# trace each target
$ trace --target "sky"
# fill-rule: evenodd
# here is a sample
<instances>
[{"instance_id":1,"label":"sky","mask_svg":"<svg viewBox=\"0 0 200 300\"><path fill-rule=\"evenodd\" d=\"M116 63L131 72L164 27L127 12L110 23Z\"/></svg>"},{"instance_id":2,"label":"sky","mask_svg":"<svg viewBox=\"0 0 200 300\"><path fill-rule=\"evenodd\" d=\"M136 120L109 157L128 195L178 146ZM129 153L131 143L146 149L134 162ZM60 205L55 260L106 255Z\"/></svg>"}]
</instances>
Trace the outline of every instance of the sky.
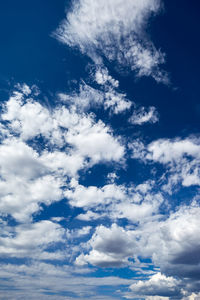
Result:
<instances>
[{"instance_id":1,"label":"sky","mask_svg":"<svg viewBox=\"0 0 200 300\"><path fill-rule=\"evenodd\" d=\"M0 300L74 300L78 299L115 300L131 299L142 300L200 300L200 124L199 55L200 49L199 34L200 22L199 13L200 1L174 0L43 0L7 0L0 3L0 229Z\"/></svg>"}]
</instances>

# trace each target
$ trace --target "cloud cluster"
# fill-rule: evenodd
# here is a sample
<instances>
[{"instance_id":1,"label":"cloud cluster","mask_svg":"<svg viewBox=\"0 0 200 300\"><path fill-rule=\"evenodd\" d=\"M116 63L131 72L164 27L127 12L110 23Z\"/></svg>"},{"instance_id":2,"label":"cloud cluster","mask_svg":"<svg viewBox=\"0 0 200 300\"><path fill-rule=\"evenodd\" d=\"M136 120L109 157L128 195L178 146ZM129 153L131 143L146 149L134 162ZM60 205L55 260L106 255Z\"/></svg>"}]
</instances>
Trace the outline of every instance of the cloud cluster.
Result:
<instances>
[{"instance_id":1,"label":"cloud cluster","mask_svg":"<svg viewBox=\"0 0 200 300\"><path fill-rule=\"evenodd\" d=\"M98 277L88 275L89 271L88 269L77 268L64 263L62 266L52 264L45 262L36 262L38 261L27 264L23 264L19 265L15 264L1 264L0 275L1 275L0 284L5 284L5 279L7 288L1 291L1 295L4 299L19 300L28 298L33 300L38 298L44 300L51 299L49 300L67 299L74 300L78 298L85 300L90 299L94 299L94 297L99 300L109 300L120 299L115 291L113 297L102 295L98 295L98 290L100 289L114 287L116 290L120 287L126 287L132 283L132 280L124 279L115 276L98 278Z\"/></svg>"},{"instance_id":2,"label":"cloud cluster","mask_svg":"<svg viewBox=\"0 0 200 300\"><path fill-rule=\"evenodd\" d=\"M167 297L169 300L169 297L174 296L172 297L179 296L180 296L181 291L180 293L179 281L176 279L172 277L165 277L167 276L160 274L162 273L158 273L154 275L148 280L146 281L139 281L130 286L130 288L132 291L134 296L132 297L134 298L138 297L153 296L153 297L158 295L162 297Z\"/></svg>"},{"instance_id":3,"label":"cloud cluster","mask_svg":"<svg viewBox=\"0 0 200 300\"><path fill-rule=\"evenodd\" d=\"M182 139L181 138L167 139L167 138L154 141L147 145L146 145L139 139L129 144L129 148L131 149L132 153L132 158L139 159L144 162L157 163L163 166L164 169L162 177L162 183L163 181L162 189L167 192L171 194L173 193L173 190L180 182L183 187L198 186L200 185L200 171L199 167L200 163L200 143L199 138L194 136L190 136Z\"/></svg>"},{"instance_id":4,"label":"cloud cluster","mask_svg":"<svg viewBox=\"0 0 200 300\"><path fill-rule=\"evenodd\" d=\"M138 184L116 184L118 177L114 172L108 174L108 183L101 186L80 184L79 172L90 168L99 163L124 163L126 148L124 144L103 121L97 120L95 115L87 112L79 107L76 101L63 102L54 109L48 109L35 99L31 89L19 87L3 105L1 121L0 170L0 201L2 232L0 239L0 255L5 258L29 259L37 261L74 261L77 267L87 270L88 266L100 268L114 268L129 267L145 280L130 282L122 280L122 284L130 285L130 293L124 294L127 298L138 296L153 299L152 297L189 299L193 293L198 296L200 258L199 253L200 246L197 237L200 233L198 197L188 206L181 206L175 211L171 211L165 198L166 183L161 183L161 190L156 181L151 180ZM165 139L154 141L146 146L138 139L130 147L133 152L133 157L142 161L162 164L166 169L166 176L169 181L187 187L194 184L199 184L199 139L191 137L184 139ZM43 203L47 206L66 198L71 207L80 209L75 219L86 224L82 227L70 229L61 226L62 218L32 222L32 216L41 210ZM106 90L110 88L116 91L118 84L105 70L96 71L96 82ZM5 216L10 216L20 223L15 226L8 226ZM110 220L111 226L101 225L101 221L106 218ZM152 263L143 263L141 259L150 259ZM128 226L122 226L118 224L124 220ZM92 228L90 222L95 222L95 228ZM165 205L165 215L161 212ZM73 290L68 287L68 292Z\"/></svg>"},{"instance_id":5,"label":"cloud cluster","mask_svg":"<svg viewBox=\"0 0 200 300\"><path fill-rule=\"evenodd\" d=\"M82 253L76 260L76 265L84 265L87 263L97 266L104 267L119 267L123 265L128 263L128 257L134 256L134 240L131 232L126 231L120 227L115 224L113 224L111 228L107 228L102 225L96 228L95 234L94 234L89 242L89 244L92 249L89 254L83 255Z\"/></svg>"},{"instance_id":6,"label":"cloud cluster","mask_svg":"<svg viewBox=\"0 0 200 300\"><path fill-rule=\"evenodd\" d=\"M164 297L168 297L171 299L184 299L190 296L192 292L199 292L200 260L199 250L200 248L198 237L200 233L199 215L200 211L199 205L195 203L189 206L181 206L176 212L172 212L169 217L163 216L161 220L154 219L150 219L136 227L124 228L114 224L109 228L102 225L96 228L95 232L87 244L86 250L90 252L78 256L76 260L76 265L83 266L89 264L101 267L117 267L128 266L138 272L139 268L144 277L144 279L134 283L130 288L132 291L130 295L134 298L147 296ZM141 258L145 259L150 258L154 266L159 266L160 272L154 271L147 281L146 265L144 268Z\"/></svg>"},{"instance_id":7,"label":"cloud cluster","mask_svg":"<svg viewBox=\"0 0 200 300\"><path fill-rule=\"evenodd\" d=\"M142 1L134 0L128 0L124 1L120 0L99 1L95 0L81 0L77 1L73 1L71 11L67 13L66 19L62 22L55 35L60 41L72 47L78 47L82 52L88 54L97 64L102 63L102 57L104 56L111 61L115 60L124 67L128 67L136 72L138 76L152 76L155 80L164 82L168 81L167 75L163 72L159 70L158 65L164 63L164 56L160 51L156 50L152 42L147 37L145 33L145 29L149 16L158 13L161 7L160 0L146 0Z\"/></svg>"},{"instance_id":8,"label":"cloud cluster","mask_svg":"<svg viewBox=\"0 0 200 300\"><path fill-rule=\"evenodd\" d=\"M40 203L48 205L63 198L63 188L66 184L66 178L76 177L79 171L85 167L90 167L100 162L118 162L122 161L124 154L124 147L120 142L118 138L113 136L112 130L101 121L95 121L94 114L78 113L75 107L67 106L62 105L51 111L30 97L27 98L22 92L16 91L4 105L2 116L2 129L0 150L1 200L0 205L2 213L12 215L15 219L22 220L26 220L34 213L40 210ZM38 141L41 140L40 147Z\"/></svg>"},{"instance_id":9,"label":"cloud cluster","mask_svg":"<svg viewBox=\"0 0 200 300\"><path fill-rule=\"evenodd\" d=\"M106 185L102 187L91 186L85 187L81 185L76 181L72 180L70 184L70 189L65 191L65 196L69 199L69 203L74 207L80 207L87 211L86 214L81 214L78 218L84 220L98 219L103 216L107 216L113 220L126 219L130 220L132 222L144 222L154 215L159 214L159 210L164 200L162 194L153 190L154 188L154 182L148 182L141 184L137 186L126 187L125 185L118 185L114 183Z\"/></svg>"},{"instance_id":10,"label":"cloud cluster","mask_svg":"<svg viewBox=\"0 0 200 300\"><path fill-rule=\"evenodd\" d=\"M168 184L166 185L166 189L171 190L173 189L173 186L180 182L181 182L183 186L187 187L191 186L200 185L200 171L199 167L200 161L200 143L198 138L192 137L182 139L173 139L175 140L164 139L153 142L148 147L149 154L147 155L147 159L155 162L159 162L167 168L170 174L168 178Z\"/></svg>"}]
</instances>

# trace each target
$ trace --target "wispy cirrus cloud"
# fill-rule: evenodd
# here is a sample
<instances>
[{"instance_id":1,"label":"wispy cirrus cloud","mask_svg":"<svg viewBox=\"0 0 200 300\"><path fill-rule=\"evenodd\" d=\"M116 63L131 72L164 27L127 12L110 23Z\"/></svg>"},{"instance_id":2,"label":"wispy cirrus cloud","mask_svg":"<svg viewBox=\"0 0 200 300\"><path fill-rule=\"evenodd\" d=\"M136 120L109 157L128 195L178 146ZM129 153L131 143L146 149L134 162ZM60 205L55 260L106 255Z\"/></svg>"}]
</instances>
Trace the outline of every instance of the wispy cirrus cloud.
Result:
<instances>
[{"instance_id":1,"label":"wispy cirrus cloud","mask_svg":"<svg viewBox=\"0 0 200 300\"><path fill-rule=\"evenodd\" d=\"M150 108L140 107L140 108L135 110L133 114L129 119L129 121L131 124L138 125L142 125L146 123L150 123L154 124L154 123L158 122L159 118L158 113L156 110L156 108L152 106L148 107Z\"/></svg>"},{"instance_id":2,"label":"wispy cirrus cloud","mask_svg":"<svg viewBox=\"0 0 200 300\"><path fill-rule=\"evenodd\" d=\"M137 76L152 76L157 82L168 82L168 78L165 72L161 71L158 66L165 62L164 54L157 50L151 41L147 37L145 33L145 28L149 17L158 13L161 7L161 0L146 0L142 1L134 0L128 0L124 1L120 0L99 1L95 0L81 0L77 2L73 1L71 11L67 12L66 19L62 22L57 30L54 34L60 41L72 47L78 47L80 51L87 54L97 63L102 63L102 57L104 56L111 61L116 60L121 66L128 67L132 70L136 71Z\"/></svg>"}]
</instances>

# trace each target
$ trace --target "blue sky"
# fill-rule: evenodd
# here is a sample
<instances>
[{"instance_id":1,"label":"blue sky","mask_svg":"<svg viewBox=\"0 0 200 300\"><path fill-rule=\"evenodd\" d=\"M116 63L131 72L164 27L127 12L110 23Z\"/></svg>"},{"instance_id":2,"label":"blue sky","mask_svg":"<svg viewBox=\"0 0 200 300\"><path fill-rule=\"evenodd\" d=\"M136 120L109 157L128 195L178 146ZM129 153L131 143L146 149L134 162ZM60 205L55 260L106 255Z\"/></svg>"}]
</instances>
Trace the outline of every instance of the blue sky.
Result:
<instances>
[{"instance_id":1,"label":"blue sky","mask_svg":"<svg viewBox=\"0 0 200 300\"><path fill-rule=\"evenodd\" d=\"M122 299L166 300L171 299L200 300L200 193L200 139L199 134L200 98L198 78L200 65L199 59L199 12L200 5L198 1L130 0L22 1L8 1L0 3L0 95L1 99L0 144L0 299L6 300L41 299L63 300L88 299L107 300Z\"/></svg>"}]
</instances>

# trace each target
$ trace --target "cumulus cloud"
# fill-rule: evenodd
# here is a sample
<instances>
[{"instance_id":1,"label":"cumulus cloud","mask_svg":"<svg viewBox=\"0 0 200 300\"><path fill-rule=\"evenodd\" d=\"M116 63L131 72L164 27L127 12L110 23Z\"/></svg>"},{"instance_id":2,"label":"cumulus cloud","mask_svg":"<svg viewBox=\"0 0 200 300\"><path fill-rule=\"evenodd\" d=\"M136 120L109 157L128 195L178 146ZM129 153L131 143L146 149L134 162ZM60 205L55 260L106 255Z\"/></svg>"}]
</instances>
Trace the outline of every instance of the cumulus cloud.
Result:
<instances>
[{"instance_id":1,"label":"cumulus cloud","mask_svg":"<svg viewBox=\"0 0 200 300\"><path fill-rule=\"evenodd\" d=\"M113 201L117 200L121 200L122 201L125 199L126 195L126 191L125 191L123 186L117 186L113 184L106 185L101 188L99 188L95 186L84 187L83 185L78 184L78 182L74 180L72 180L71 185L71 189L70 189L65 192L65 196L70 199L69 200L71 205L77 207L83 207L85 208L101 206L108 204Z\"/></svg>"},{"instance_id":2,"label":"cumulus cloud","mask_svg":"<svg viewBox=\"0 0 200 300\"><path fill-rule=\"evenodd\" d=\"M110 227L106 227L102 225L97 227L95 232L92 237L87 243L86 250L76 258L76 264L82 266L89 264L101 267L117 267L128 266L137 272L141 269L141 274L143 274L143 280L137 281L131 286L132 292L132 296L164 297L172 299L189 297L193 291L198 291L200 258L199 251L200 247L198 238L200 225L199 222L199 206L194 202L191 206L181 206L176 212L172 212L169 217L163 216L160 220L152 218L136 227L132 227L122 228L115 224ZM158 266L161 272L146 273L147 266L142 266L141 257L151 259L154 266Z\"/></svg>"},{"instance_id":3,"label":"cumulus cloud","mask_svg":"<svg viewBox=\"0 0 200 300\"><path fill-rule=\"evenodd\" d=\"M84 168L88 168L100 162L122 162L125 150L119 138L114 136L112 130L101 121L96 121L94 115L77 111L73 105L62 105L51 110L43 106L35 99L29 97L30 92L27 86L23 86L22 91L15 91L11 96L8 101L3 104L2 119L1 125L2 129L0 152L0 172L1 178L0 182L1 190L0 195L1 199L0 204L2 214L8 214L18 220L25 221L29 219L32 214L40 210L41 203L49 205L56 201L63 199L63 191L66 186L66 179L78 176L78 172ZM4 130L5 121L8 129ZM42 142L38 143L39 138Z\"/></svg>"},{"instance_id":4,"label":"cumulus cloud","mask_svg":"<svg viewBox=\"0 0 200 300\"><path fill-rule=\"evenodd\" d=\"M119 267L123 265L128 263L128 257L133 256L134 252L134 241L130 233L125 231L123 228L119 227L114 223L111 228L107 228L103 226L96 227L96 231L89 242L89 246L93 248L92 249L89 254L83 255L82 253L76 260L76 265L84 265L88 263L96 266L105 267Z\"/></svg>"},{"instance_id":5,"label":"cumulus cloud","mask_svg":"<svg viewBox=\"0 0 200 300\"><path fill-rule=\"evenodd\" d=\"M55 201L58 201L62 199L63 195L61 187L63 183L61 179L53 176L49 172L48 168L39 161L39 154L23 142L14 138L10 138L3 141L2 145L0 147L0 159L1 165L0 172L1 176L0 185L1 189L0 196L0 203L1 213L10 215L19 220L27 220L31 215L39 210L40 202L49 205Z\"/></svg>"},{"instance_id":6,"label":"cumulus cloud","mask_svg":"<svg viewBox=\"0 0 200 300\"><path fill-rule=\"evenodd\" d=\"M130 286L130 288L135 296L136 299L136 295L144 297L145 296L152 296L171 297L180 296L181 292L179 285L180 282L176 279L172 277L167 277L160 273L153 275L149 280L145 281L139 281Z\"/></svg>"},{"instance_id":7,"label":"cumulus cloud","mask_svg":"<svg viewBox=\"0 0 200 300\"><path fill-rule=\"evenodd\" d=\"M168 282L174 282L171 292L173 293L174 288L174 294L172 298L175 297L179 287L180 292L182 288L185 294L181 295L190 295L191 291L198 291L199 277L199 267L200 263L199 250L199 241L197 237L199 236L199 206L195 203L189 206L182 206L175 212L170 214L170 216L165 220L159 221L152 221L141 226L140 230L136 230L135 234L138 238L136 243L139 255L143 255L145 257L151 257L154 265L159 266L163 276L153 277L150 281L138 283L132 286L136 291L141 287L145 288L142 290L149 291L146 295L155 296L171 296L166 294L161 294L162 288L167 287L167 277L177 278ZM155 286L157 281L157 286L161 288L160 293L153 291L158 291Z\"/></svg>"},{"instance_id":8,"label":"cumulus cloud","mask_svg":"<svg viewBox=\"0 0 200 300\"><path fill-rule=\"evenodd\" d=\"M161 81L167 82L167 78L166 74L158 69L158 65L164 63L164 55L154 47L153 43L149 41L145 33L145 27L149 17L153 14L159 13L160 5L160 0L150 0L140 1L136 0L116 1L112 0L100 2L96 0L92 1L81 0L77 2L73 1L71 11L67 13L66 19L62 22L55 35L60 41L72 47L78 47L84 53L90 56L97 63L102 63L102 55L111 61L115 60L123 66L127 66L136 71L138 76L153 76L158 82Z\"/></svg>"}]
</instances>

